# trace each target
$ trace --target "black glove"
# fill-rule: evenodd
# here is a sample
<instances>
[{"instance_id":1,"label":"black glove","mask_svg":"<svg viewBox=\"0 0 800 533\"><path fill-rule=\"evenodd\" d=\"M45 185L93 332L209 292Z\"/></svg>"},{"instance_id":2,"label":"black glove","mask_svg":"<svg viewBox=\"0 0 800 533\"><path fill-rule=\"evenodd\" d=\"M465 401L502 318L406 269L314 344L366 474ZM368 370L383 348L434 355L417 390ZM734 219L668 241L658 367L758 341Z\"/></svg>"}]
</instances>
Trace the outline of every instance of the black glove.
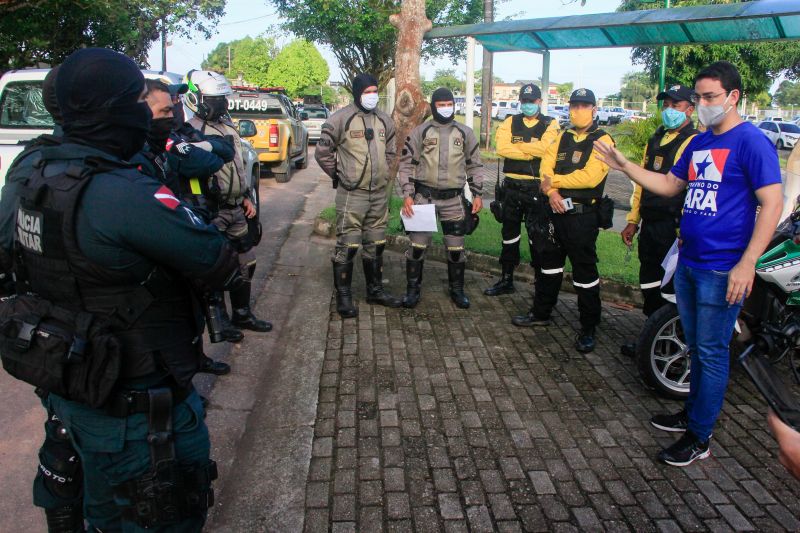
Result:
<instances>
[{"instance_id":1,"label":"black glove","mask_svg":"<svg viewBox=\"0 0 800 533\"><path fill-rule=\"evenodd\" d=\"M332 187L333 189L337 189L339 185L340 179L337 171L332 178Z\"/></svg>"},{"instance_id":2,"label":"black glove","mask_svg":"<svg viewBox=\"0 0 800 533\"><path fill-rule=\"evenodd\" d=\"M232 136L227 136L223 137L219 136L210 136L205 139L212 145L212 152L219 157L226 163L233 161L235 154L234 142Z\"/></svg>"}]
</instances>

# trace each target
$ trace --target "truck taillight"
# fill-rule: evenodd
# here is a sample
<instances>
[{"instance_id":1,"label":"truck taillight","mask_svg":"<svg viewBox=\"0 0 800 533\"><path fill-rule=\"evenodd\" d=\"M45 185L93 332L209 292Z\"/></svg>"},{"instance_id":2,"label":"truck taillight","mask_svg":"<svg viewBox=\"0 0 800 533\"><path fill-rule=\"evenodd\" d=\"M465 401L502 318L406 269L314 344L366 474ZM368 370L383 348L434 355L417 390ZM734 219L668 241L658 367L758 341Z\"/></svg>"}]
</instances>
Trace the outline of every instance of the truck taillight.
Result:
<instances>
[{"instance_id":1,"label":"truck taillight","mask_svg":"<svg viewBox=\"0 0 800 533\"><path fill-rule=\"evenodd\" d=\"M269 130L269 147L277 147L278 143L279 129L277 124L271 124Z\"/></svg>"}]
</instances>

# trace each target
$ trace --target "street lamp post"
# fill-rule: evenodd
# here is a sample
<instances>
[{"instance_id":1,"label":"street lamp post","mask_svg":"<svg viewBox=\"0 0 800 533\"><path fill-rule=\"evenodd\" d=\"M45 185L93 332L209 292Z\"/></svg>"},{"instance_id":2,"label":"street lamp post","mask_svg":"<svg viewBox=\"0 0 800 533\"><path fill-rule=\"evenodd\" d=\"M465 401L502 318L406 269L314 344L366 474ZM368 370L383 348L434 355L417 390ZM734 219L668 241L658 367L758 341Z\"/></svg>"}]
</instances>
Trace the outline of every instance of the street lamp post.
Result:
<instances>
[{"instance_id":1,"label":"street lamp post","mask_svg":"<svg viewBox=\"0 0 800 533\"><path fill-rule=\"evenodd\" d=\"M659 92L663 92L665 89L666 63L667 61L667 47L662 45L661 50L660 72L659 79ZM664 0L664 8L667 9L670 7L670 0Z\"/></svg>"}]
</instances>

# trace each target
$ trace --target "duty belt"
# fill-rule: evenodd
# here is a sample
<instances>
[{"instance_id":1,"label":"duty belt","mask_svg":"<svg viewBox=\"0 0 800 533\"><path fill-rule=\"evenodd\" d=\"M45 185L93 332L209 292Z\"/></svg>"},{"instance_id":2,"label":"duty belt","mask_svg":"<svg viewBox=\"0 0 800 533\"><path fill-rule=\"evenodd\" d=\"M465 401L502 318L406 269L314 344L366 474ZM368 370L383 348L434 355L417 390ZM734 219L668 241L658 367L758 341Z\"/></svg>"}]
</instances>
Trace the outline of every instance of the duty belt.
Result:
<instances>
[{"instance_id":1,"label":"duty belt","mask_svg":"<svg viewBox=\"0 0 800 533\"><path fill-rule=\"evenodd\" d=\"M125 390L112 393L104 409L108 415L121 418L140 413L149 413L151 405L151 395L149 390ZM190 386L185 388L177 387L171 387L172 395L173 405L177 405L186 399L194 388Z\"/></svg>"},{"instance_id":2,"label":"duty belt","mask_svg":"<svg viewBox=\"0 0 800 533\"><path fill-rule=\"evenodd\" d=\"M532 191L538 192L540 188L541 180L540 178L528 179L519 179L506 176L503 181L503 186L510 189L518 190L527 192Z\"/></svg>"},{"instance_id":3,"label":"duty belt","mask_svg":"<svg viewBox=\"0 0 800 533\"><path fill-rule=\"evenodd\" d=\"M574 215L584 214L589 213L596 212L597 208L597 202L592 204L586 203L582 203L578 201L573 200L573 208L563 213L559 213L553 212L553 214Z\"/></svg>"},{"instance_id":4,"label":"duty belt","mask_svg":"<svg viewBox=\"0 0 800 533\"><path fill-rule=\"evenodd\" d=\"M427 198L437 200L442 200L451 199L461 195L464 190L460 188L456 189L437 189L423 184L419 182L414 182L415 192L418 193Z\"/></svg>"}]
</instances>

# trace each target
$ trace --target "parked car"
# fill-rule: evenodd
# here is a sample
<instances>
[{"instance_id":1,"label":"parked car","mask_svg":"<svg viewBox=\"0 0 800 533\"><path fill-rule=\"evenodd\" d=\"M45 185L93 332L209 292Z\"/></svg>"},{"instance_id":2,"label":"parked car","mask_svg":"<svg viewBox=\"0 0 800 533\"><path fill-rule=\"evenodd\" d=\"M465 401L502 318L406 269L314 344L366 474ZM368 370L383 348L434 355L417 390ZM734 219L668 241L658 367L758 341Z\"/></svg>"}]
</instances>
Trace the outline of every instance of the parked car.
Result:
<instances>
[{"instance_id":1,"label":"parked car","mask_svg":"<svg viewBox=\"0 0 800 533\"><path fill-rule=\"evenodd\" d=\"M308 140L315 143L319 140L321 133L321 127L329 117L330 114L328 110L325 106L317 105L305 105L303 111L308 117L302 120L308 131Z\"/></svg>"},{"instance_id":2,"label":"parked car","mask_svg":"<svg viewBox=\"0 0 800 533\"><path fill-rule=\"evenodd\" d=\"M505 120L508 116L512 116L520 113L521 112L518 101L499 101L497 111L496 118L500 120ZM494 111L494 104L493 106L493 113Z\"/></svg>"},{"instance_id":3,"label":"parked car","mask_svg":"<svg viewBox=\"0 0 800 533\"><path fill-rule=\"evenodd\" d=\"M755 115L748 115L743 118L747 121L754 123L758 122L758 117Z\"/></svg>"},{"instance_id":4,"label":"parked car","mask_svg":"<svg viewBox=\"0 0 800 533\"><path fill-rule=\"evenodd\" d=\"M597 119L600 125L611 125L620 123L625 115L625 110L621 107L603 107L598 109Z\"/></svg>"},{"instance_id":5,"label":"parked car","mask_svg":"<svg viewBox=\"0 0 800 533\"><path fill-rule=\"evenodd\" d=\"M787 122L776 122L767 120L760 123L758 126L776 147L779 150L786 148L793 148L800 136L800 127L795 124Z\"/></svg>"},{"instance_id":6,"label":"parked car","mask_svg":"<svg viewBox=\"0 0 800 533\"><path fill-rule=\"evenodd\" d=\"M283 183L290 180L294 168L302 169L308 166L308 131L302 120L309 117L305 112L298 112L295 106L281 88L265 88L233 87L233 93L228 99L229 113L235 124L244 118L255 123L255 133L247 137L257 152L261 170L261 177L275 176L276 181Z\"/></svg>"},{"instance_id":7,"label":"parked car","mask_svg":"<svg viewBox=\"0 0 800 533\"><path fill-rule=\"evenodd\" d=\"M562 105L555 105L549 107L547 112L545 114L554 118L558 120L559 126L563 127L567 126L570 122L568 106Z\"/></svg>"}]
</instances>

